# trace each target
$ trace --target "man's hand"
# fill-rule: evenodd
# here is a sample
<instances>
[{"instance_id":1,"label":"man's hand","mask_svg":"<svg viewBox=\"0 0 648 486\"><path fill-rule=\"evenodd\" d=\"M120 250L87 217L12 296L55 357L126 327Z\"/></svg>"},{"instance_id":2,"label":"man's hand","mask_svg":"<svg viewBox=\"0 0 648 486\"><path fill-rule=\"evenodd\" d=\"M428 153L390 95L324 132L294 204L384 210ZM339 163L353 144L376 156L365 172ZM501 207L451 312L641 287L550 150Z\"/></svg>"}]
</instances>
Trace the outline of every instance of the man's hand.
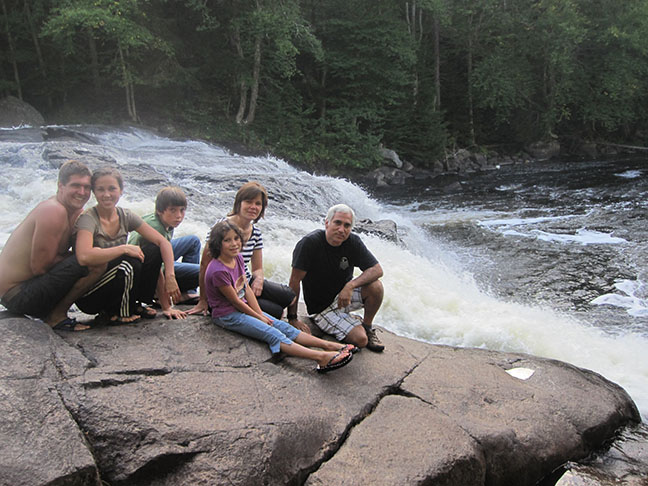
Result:
<instances>
[{"instance_id":1,"label":"man's hand","mask_svg":"<svg viewBox=\"0 0 648 486\"><path fill-rule=\"evenodd\" d=\"M338 308L342 309L350 305L353 292L353 288L349 281L338 294Z\"/></svg>"},{"instance_id":2,"label":"man's hand","mask_svg":"<svg viewBox=\"0 0 648 486\"><path fill-rule=\"evenodd\" d=\"M290 319L288 323L297 329L308 334L311 334L311 331L308 325L305 324L305 323L298 319Z\"/></svg>"}]
</instances>

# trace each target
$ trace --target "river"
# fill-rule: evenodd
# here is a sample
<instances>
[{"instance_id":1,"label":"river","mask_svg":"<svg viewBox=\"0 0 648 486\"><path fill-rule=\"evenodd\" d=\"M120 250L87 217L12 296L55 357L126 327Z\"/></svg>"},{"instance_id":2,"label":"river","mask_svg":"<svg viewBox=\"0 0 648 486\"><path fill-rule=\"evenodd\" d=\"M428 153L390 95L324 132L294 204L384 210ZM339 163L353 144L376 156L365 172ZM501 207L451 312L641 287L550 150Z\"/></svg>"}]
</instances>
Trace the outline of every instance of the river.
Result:
<instances>
[{"instance_id":1,"label":"river","mask_svg":"<svg viewBox=\"0 0 648 486\"><path fill-rule=\"evenodd\" d=\"M645 158L586 161L529 163L471 175L441 177L425 184L416 182L371 194L345 179L311 175L275 158L238 156L204 142L171 140L141 129L82 126L65 128L87 137L87 143L59 139L42 142L0 142L0 246L4 245L11 231L39 201L55 192L57 170L49 161L53 154L75 152L82 161L86 155L119 166L127 181L121 204L140 213L151 212L156 191L164 184L177 184L186 190L190 201L185 221L175 233L205 235L213 221L229 212L236 190L245 181L258 180L268 188L271 203L261 224L265 239L264 266L267 278L287 283L293 246L306 232L322 226L326 208L340 201L352 205L360 219L391 219L397 223L401 244L366 235L362 237L384 267L385 300L376 322L394 333L433 343L526 353L563 360L595 371L624 387L636 402L644 418L648 416L648 230L646 223L648 172Z\"/></svg>"}]
</instances>

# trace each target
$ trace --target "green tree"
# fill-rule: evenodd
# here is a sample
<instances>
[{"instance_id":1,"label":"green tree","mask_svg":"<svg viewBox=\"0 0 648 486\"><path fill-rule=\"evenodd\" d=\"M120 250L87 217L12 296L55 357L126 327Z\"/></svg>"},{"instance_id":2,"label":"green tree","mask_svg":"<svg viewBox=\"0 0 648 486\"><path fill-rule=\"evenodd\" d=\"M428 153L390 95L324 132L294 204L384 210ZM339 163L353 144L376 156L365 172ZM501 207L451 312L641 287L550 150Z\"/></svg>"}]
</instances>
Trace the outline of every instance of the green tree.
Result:
<instances>
[{"instance_id":1,"label":"green tree","mask_svg":"<svg viewBox=\"0 0 648 486\"><path fill-rule=\"evenodd\" d=\"M164 57L174 56L172 50L168 43L149 29L144 7L150 3L145 0L62 0L53 10L51 16L43 28L42 35L50 37L57 43L66 55L75 56L84 36L88 43L95 87L99 88L99 66L101 61L102 71L108 74L111 81L124 89L127 112L132 121L139 121L135 97L135 85L151 84L151 80L139 74L138 68L145 57L160 54ZM100 62L96 47L98 41L109 51Z\"/></svg>"}]
</instances>

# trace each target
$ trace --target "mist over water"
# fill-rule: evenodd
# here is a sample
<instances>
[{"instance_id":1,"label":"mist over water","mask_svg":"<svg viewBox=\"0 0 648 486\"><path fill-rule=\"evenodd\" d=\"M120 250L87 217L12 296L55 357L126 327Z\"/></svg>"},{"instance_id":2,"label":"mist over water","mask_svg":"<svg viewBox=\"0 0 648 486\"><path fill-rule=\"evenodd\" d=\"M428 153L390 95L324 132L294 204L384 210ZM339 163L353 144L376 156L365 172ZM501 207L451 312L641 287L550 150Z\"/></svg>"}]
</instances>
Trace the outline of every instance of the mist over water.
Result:
<instances>
[{"instance_id":1,"label":"mist over water","mask_svg":"<svg viewBox=\"0 0 648 486\"><path fill-rule=\"evenodd\" d=\"M443 180L439 185L411 186L372 197L358 186L342 179L309 175L275 158L233 156L223 149L202 142L169 140L141 130L75 127L98 143L88 144L67 141L24 144L0 141L0 247L15 227L38 202L55 192L57 170L46 159L54 150L75 150L82 161L85 153L116 163L126 179L125 193L119 204L142 214L152 211L155 195L163 185L178 184L188 193L189 205L185 221L175 234L196 234L203 238L214 221L230 212L235 193L243 182L257 180L267 187L271 200L264 220L259 223L264 235L264 267L268 279L288 281L293 246L305 233L322 226L327 207L342 201L352 206L360 219L391 219L397 222L402 245L364 234L362 238L384 267L385 300L376 323L398 334L434 343L526 353L563 360L595 371L622 385L637 403L644 417L648 416L648 303L645 218L647 188L642 161L593 162L574 164L540 164L503 169L492 173Z\"/></svg>"}]
</instances>

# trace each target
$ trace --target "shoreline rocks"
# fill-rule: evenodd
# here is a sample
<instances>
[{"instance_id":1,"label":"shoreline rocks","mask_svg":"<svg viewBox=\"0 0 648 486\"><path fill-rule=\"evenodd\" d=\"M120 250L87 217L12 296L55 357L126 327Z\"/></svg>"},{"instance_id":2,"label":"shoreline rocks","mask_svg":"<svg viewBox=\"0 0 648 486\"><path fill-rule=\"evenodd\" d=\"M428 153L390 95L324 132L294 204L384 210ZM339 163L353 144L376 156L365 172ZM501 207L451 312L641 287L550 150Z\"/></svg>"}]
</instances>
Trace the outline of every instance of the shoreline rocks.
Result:
<instances>
[{"instance_id":1,"label":"shoreline rocks","mask_svg":"<svg viewBox=\"0 0 648 486\"><path fill-rule=\"evenodd\" d=\"M290 357L273 364L267 346L213 326L207 317L195 316L180 322L159 318L131 325L98 327L79 333L56 333L41 322L4 315L0 322L3 339L0 345L0 389L5 407L0 432L0 485L99 485L102 480L112 485L247 484L325 484L333 480L347 484L532 485L566 462L581 459L613 437L618 429L641 420L634 404L623 389L595 373L557 361L519 354L425 344L383 331L380 336L388 348L381 355L362 350L347 367L324 376L315 373L311 362ZM529 379L519 379L506 372L516 367L534 371Z\"/></svg>"}]
</instances>

